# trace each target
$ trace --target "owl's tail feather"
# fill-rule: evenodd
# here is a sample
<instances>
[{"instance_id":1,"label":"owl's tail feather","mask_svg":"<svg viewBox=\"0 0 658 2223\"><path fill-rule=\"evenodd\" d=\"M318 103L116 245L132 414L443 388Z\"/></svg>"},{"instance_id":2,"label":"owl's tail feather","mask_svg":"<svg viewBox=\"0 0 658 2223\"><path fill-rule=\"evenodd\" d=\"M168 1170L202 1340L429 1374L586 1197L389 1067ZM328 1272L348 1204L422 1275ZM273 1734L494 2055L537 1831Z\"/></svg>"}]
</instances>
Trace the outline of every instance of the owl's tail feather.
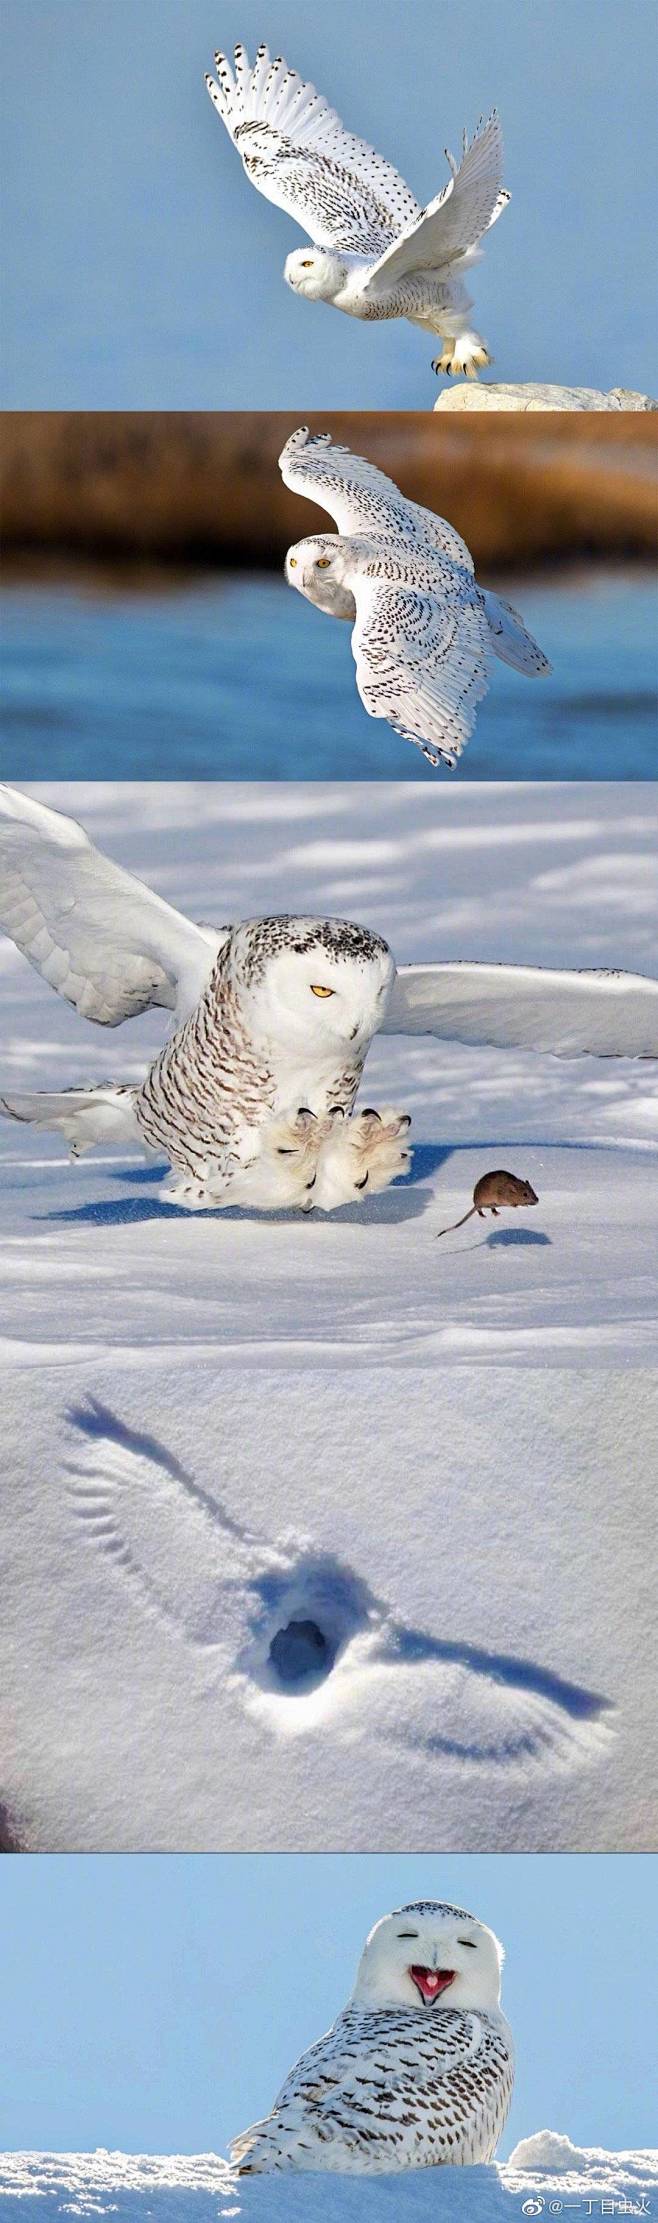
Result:
<instances>
[{"instance_id":1,"label":"owl's tail feather","mask_svg":"<svg viewBox=\"0 0 658 2223\"><path fill-rule=\"evenodd\" d=\"M520 615L510 604L493 593L483 589L482 596L490 638L491 647L499 659L526 676L534 677L549 673L552 667L540 648L526 628Z\"/></svg>"},{"instance_id":2,"label":"owl's tail feather","mask_svg":"<svg viewBox=\"0 0 658 2223\"><path fill-rule=\"evenodd\" d=\"M134 1107L136 1090L129 1085L101 1085L84 1088L72 1088L59 1093L22 1093L0 1098L0 1110L5 1116L33 1125L38 1129L53 1129L62 1133L73 1157L77 1157L99 1143L137 1144L144 1148L144 1140L137 1123Z\"/></svg>"},{"instance_id":3,"label":"owl's tail feather","mask_svg":"<svg viewBox=\"0 0 658 2223\"><path fill-rule=\"evenodd\" d=\"M263 2168L267 2169L270 2149L267 2134L271 2126L272 2118L264 2118L231 2140L229 2150L231 2163L238 2169L239 2174L258 2173ZM265 2144L262 2143L262 2133L266 2134Z\"/></svg>"}]
</instances>

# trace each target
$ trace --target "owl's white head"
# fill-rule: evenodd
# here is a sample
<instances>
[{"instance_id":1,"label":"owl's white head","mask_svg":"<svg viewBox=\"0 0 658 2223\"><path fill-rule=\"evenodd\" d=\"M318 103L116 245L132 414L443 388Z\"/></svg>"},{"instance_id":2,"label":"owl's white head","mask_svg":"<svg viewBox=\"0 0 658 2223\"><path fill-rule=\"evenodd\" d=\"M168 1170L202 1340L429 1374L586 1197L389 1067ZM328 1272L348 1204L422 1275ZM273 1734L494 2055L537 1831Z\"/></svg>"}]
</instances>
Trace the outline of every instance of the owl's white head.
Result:
<instances>
[{"instance_id":1,"label":"owl's white head","mask_svg":"<svg viewBox=\"0 0 658 2223\"><path fill-rule=\"evenodd\" d=\"M348 267L337 254L329 250L308 246L291 252L284 263L284 278L293 291L311 300L333 300L346 284L348 277Z\"/></svg>"},{"instance_id":2,"label":"owl's white head","mask_svg":"<svg viewBox=\"0 0 658 2223\"><path fill-rule=\"evenodd\" d=\"M389 2009L404 2006L436 2013L443 2009L494 2010L499 2006L503 1950L492 1931L463 1910L441 1902L418 1902L394 1911L376 1924L369 1935L361 1959L351 2003L363 2009Z\"/></svg>"},{"instance_id":3,"label":"owl's white head","mask_svg":"<svg viewBox=\"0 0 658 2223\"><path fill-rule=\"evenodd\" d=\"M344 574L349 562L351 543L340 534L323 534L304 538L289 549L285 562L285 575L287 582L315 605L327 613L354 623L356 616L356 604L351 590L345 583Z\"/></svg>"},{"instance_id":4,"label":"owl's white head","mask_svg":"<svg viewBox=\"0 0 658 2223\"><path fill-rule=\"evenodd\" d=\"M395 975L394 960L386 943L372 931L342 919L283 916L241 923L233 932L227 954L229 975L237 989L240 1012L254 1040L272 1047L278 1057L284 1052L313 1060L355 1058L364 1053L385 1016Z\"/></svg>"}]
</instances>

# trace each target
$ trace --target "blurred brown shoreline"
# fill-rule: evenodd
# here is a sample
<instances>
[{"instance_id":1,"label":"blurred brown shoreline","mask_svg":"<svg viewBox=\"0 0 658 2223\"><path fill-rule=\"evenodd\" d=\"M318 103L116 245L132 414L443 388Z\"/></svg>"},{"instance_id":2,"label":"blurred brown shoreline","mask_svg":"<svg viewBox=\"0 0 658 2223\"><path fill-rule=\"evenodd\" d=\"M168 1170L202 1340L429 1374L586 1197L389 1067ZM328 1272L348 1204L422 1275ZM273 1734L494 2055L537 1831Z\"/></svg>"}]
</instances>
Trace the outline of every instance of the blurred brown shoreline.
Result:
<instances>
[{"instance_id":1,"label":"blurred brown shoreline","mask_svg":"<svg viewBox=\"0 0 658 2223\"><path fill-rule=\"evenodd\" d=\"M152 561L170 564L280 566L288 544L310 532L331 529L327 516L285 489L276 465L281 446L302 419L301 413L53 413L7 412L0 428L0 511L4 551L11 560L30 555ZM445 416L413 412L382 415L328 411L302 420L372 459L395 479L405 494L446 516L467 540L477 564L511 569L579 558L644 559L655 555L658 541L658 416L508 415Z\"/></svg>"}]
</instances>

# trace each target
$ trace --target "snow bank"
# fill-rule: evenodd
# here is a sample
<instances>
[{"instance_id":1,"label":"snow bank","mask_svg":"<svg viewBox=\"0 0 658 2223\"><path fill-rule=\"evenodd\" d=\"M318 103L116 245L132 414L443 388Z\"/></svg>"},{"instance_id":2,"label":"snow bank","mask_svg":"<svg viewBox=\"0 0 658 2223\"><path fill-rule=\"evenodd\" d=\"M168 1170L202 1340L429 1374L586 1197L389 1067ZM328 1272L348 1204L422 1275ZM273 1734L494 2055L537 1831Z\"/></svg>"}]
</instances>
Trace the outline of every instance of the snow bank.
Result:
<instances>
[{"instance_id":1,"label":"snow bank","mask_svg":"<svg viewBox=\"0 0 658 2223\"><path fill-rule=\"evenodd\" d=\"M578 2149L566 2138L544 2131L520 2144L507 2164L461 2169L445 2168L353 2179L317 2173L237 2179L215 2156L149 2157L100 2152L89 2155L7 2155L0 2158L0 2214L3 2223L46 2223L47 2217L114 2217L114 2223L210 2223L248 2223L507 2223L515 2216L560 2213L559 2199L569 2202L581 2195L583 2214L651 2215L651 2196L658 2186L658 2152L612 2154L598 2149Z\"/></svg>"},{"instance_id":2,"label":"snow bank","mask_svg":"<svg viewBox=\"0 0 658 2223\"><path fill-rule=\"evenodd\" d=\"M545 2130L517 2143L506 2166L508 2174L541 2175L545 2184L564 2190L581 2190L584 2178L602 2192L619 2192L626 2186L648 2187L658 2182L658 2151L648 2149L633 2153L612 2154L602 2149L588 2149L577 2147L564 2135Z\"/></svg>"}]
</instances>

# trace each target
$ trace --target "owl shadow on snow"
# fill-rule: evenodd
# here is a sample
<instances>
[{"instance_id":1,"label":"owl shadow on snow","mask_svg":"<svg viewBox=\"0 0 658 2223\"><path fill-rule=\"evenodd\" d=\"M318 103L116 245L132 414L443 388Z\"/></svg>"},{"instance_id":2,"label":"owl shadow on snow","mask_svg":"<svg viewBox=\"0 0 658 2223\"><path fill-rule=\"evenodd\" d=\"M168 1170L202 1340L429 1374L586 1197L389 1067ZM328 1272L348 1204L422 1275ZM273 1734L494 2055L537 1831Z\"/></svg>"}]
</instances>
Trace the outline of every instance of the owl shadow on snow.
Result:
<instances>
[{"instance_id":1,"label":"owl shadow on snow","mask_svg":"<svg viewBox=\"0 0 658 2223\"><path fill-rule=\"evenodd\" d=\"M258 1219L269 1225L293 1226L299 1224L302 1216L298 1210L256 1213L243 1208L227 1206L218 1211L192 1212L147 1192L163 1182L165 1167L148 1165L110 1171L108 1178L115 1183L126 1184L148 1193L99 1200L35 1216L40 1219L61 1224L106 1227L143 1224L161 1219L225 1221L238 1224ZM355 1205L346 1205L329 1214L319 1212L309 1215L318 1221L389 1226L422 1217L434 1201L432 1193L420 1186L453 1154L453 1146L423 1145L416 1147L410 1171L399 1179L393 1187Z\"/></svg>"},{"instance_id":2,"label":"owl shadow on snow","mask_svg":"<svg viewBox=\"0 0 658 2223\"><path fill-rule=\"evenodd\" d=\"M499 1139L440 1144L426 1143L415 1144L410 1168L392 1187L360 1203L344 1206L329 1214L317 1212L310 1216L321 1222L391 1226L424 1217L439 1201L434 1187L426 1186L451 1158L489 1151L499 1160L531 1147L534 1153L545 1149L590 1150L589 1143L556 1144L555 1140L507 1143ZM302 1217L298 1210L256 1213L244 1208L228 1206L219 1211L191 1212L150 1192L165 1179L165 1166L148 1164L110 1170L107 1179L143 1193L99 1200L34 1216L40 1220L72 1225L91 1224L100 1227L143 1224L160 1219L224 1220L238 1224L261 1219L269 1225L296 1226ZM550 1247L551 1236L539 1230L514 1225L491 1228L479 1247L491 1250Z\"/></svg>"}]
</instances>

